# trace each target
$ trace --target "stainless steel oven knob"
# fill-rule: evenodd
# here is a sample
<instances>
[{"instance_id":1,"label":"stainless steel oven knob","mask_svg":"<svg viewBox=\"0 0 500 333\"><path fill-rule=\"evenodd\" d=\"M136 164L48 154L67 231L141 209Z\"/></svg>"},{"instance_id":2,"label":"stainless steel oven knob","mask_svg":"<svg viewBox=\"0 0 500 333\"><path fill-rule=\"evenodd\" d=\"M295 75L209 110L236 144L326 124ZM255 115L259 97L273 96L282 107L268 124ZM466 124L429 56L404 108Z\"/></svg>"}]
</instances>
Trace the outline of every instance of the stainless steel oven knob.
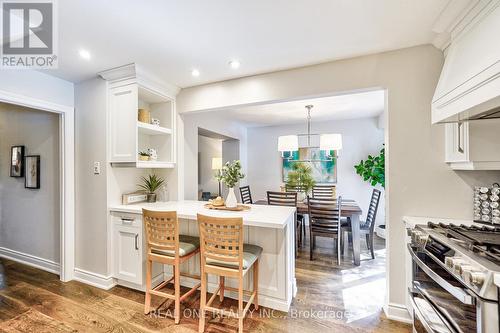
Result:
<instances>
[{"instance_id":1,"label":"stainless steel oven knob","mask_svg":"<svg viewBox=\"0 0 500 333\"><path fill-rule=\"evenodd\" d=\"M472 284L478 286L479 288L483 284L485 279L485 275L483 272L475 271L466 271L463 276L466 283Z\"/></svg>"}]
</instances>

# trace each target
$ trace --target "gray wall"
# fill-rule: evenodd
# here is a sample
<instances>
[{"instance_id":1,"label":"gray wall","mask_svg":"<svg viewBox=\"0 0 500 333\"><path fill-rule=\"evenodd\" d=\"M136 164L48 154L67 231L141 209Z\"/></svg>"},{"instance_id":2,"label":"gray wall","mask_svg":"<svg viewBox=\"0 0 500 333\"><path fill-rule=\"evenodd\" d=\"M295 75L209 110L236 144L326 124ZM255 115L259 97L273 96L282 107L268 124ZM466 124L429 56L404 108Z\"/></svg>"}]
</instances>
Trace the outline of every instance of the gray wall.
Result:
<instances>
[{"instance_id":1,"label":"gray wall","mask_svg":"<svg viewBox=\"0 0 500 333\"><path fill-rule=\"evenodd\" d=\"M75 263L75 267L92 272L106 275L108 271L107 264L107 178L106 155L106 81L96 78L75 85L75 166L76 190ZM101 175L94 175L92 169L94 160L101 162Z\"/></svg>"},{"instance_id":2,"label":"gray wall","mask_svg":"<svg viewBox=\"0 0 500 333\"><path fill-rule=\"evenodd\" d=\"M59 178L60 174L59 165L59 118L56 114L0 103L0 246L12 250L31 255L58 263L60 262L60 197ZM25 154L41 156L41 189L24 189L24 178L13 178L9 176L10 148L14 145L25 145Z\"/></svg>"}]
</instances>

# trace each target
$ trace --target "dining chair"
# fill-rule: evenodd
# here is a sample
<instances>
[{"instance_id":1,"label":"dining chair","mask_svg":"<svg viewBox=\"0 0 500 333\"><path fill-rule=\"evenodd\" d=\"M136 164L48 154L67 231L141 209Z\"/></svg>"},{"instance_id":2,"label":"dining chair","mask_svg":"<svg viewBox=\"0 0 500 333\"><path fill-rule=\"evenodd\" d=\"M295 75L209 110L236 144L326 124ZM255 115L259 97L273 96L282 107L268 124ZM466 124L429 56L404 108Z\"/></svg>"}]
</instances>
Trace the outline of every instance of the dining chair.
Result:
<instances>
[{"instance_id":1,"label":"dining chair","mask_svg":"<svg viewBox=\"0 0 500 333\"><path fill-rule=\"evenodd\" d=\"M152 211L143 209L143 220L146 239L146 279L145 302L145 314L150 313L151 299L151 295L154 295L169 299L173 299L175 304L174 313L174 320L177 325L180 320L180 303L192 294L200 287L201 283L197 284L187 292L181 295L180 290L180 265L182 264L200 252L200 242L198 237L183 235L179 235L179 224L176 211ZM152 289L152 266L153 262L169 265L173 265L173 277ZM174 280L174 294L159 291L164 287ZM190 275L192 278L196 276Z\"/></svg>"},{"instance_id":2,"label":"dining chair","mask_svg":"<svg viewBox=\"0 0 500 333\"><path fill-rule=\"evenodd\" d=\"M204 332L205 326L205 312L209 311L224 316L238 318L238 332L243 333L243 320L252 302L256 311L258 308L258 289L259 259L263 249L259 246L243 243L244 236L243 221L242 217L234 218L227 218L211 217L197 214L201 246L200 264L201 268L201 291L200 304L199 333ZM230 311L213 307L212 303L219 294L219 302L223 302L225 290L238 293L238 312ZM219 284L207 303L206 298L207 288L207 274L219 275ZM245 291L243 278L251 268L253 272L253 291ZM238 288L232 288L225 286L225 277L238 279ZM245 307L243 307L243 294L250 295Z\"/></svg>"},{"instance_id":3,"label":"dining chair","mask_svg":"<svg viewBox=\"0 0 500 333\"><path fill-rule=\"evenodd\" d=\"M297 207L297 192L279 192L267 191L267 197L268 205L286 206ZM296 220L296 228L295 233L296 237L296 254L297 252L297 248L302 245L302 232L301 232L303 224L303 218L299 218L297 213L295 214Z\"/></svg>"},{"instance_id":4,"label":"dining chair","mask_svg":"<svg viewBox=\"0 0 500 333\"><path fill-rule=\"evenodd\" d=\"M252 204L253 202L250 189L250 186L247 185L239 188L240 190L241 199L243 204Z\"/></svg>"},{"instance_id":5,"label":"dining chair","mask_svg":"<svg viewBox=\"0 0 500 333\"><path fill-rule=\"evenodd\" d=\"M332 198L336 198L336 187L335 185L325 184L318 184L313 187L312 192L312 197L315 198L327 198L331 199Z\"/></svg>"},{"instance_id":6,"label":"dining chair","mask_svg":"<svg viewBox=\"0 0 500 333\"><path fill-rule=\"evenodd\" d=\"M301 247L304 242L305 242L306 236L305 216L303 214L297 213L297 219L300 224L299 235L299 239ZM285 185L285 191L288 192L304 193L305 191L304 187L298 186L294 186L292 187Z\"/></svg>"},{"instance_id":7,"label":"dining chair","mask_svg":"<svg viewBox=\"0 0 500 333\"><path fill-rule=\"evenodd\" d=\"M310 260L313 260L313 254L316 241L315 242L316 237L324 237L336 239L337 261L340 266L341 256L341 219L340 221L341 213L342 198L340 197L336 200L329 198L313 198L308 196L307 200L308 204L310 237Z\"/></svg>"},{"instance_id":8,"label":"dining chair","mask_svg":"<svg viewBox=\"0 0 500 333\"><path fill-rule=\"evenodd\" d=\"M381 193L378 189L373 189L371 198L369 206L367 213L366 221L362 222L360 220L360 236L365 235L367 247L370 250L372 259L375 259L374 248L374 236L375 222L379 204ZM344 225L342 229L344 233L344 244L347 246L349 243L349 236L352 235L352 230L350 224L346 224L348 225Z\"/></svg>"}]
</instances>

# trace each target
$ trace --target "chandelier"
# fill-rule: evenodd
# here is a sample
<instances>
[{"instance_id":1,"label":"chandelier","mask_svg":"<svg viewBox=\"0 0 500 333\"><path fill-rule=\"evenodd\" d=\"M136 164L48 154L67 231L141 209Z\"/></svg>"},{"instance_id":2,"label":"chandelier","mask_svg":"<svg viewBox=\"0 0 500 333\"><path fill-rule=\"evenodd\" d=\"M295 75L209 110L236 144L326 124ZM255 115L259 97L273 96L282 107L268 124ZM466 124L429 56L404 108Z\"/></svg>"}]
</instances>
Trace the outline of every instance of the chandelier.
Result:
<instances>
[{"instance_id":1,"label":"chandelier","mask_svg":"<svg viewBox=\"0 0 500 333\"><path fill-rule=\"evenodd\" d=\"M307 145L300 148L318 148L317 146L312 146L310 138L319 136L319 149L326 152L327 159L333 159L334 156L330 152L342 149L342 134L311 134L311 110L314 105L306 105L307 113L307 133L305 134L287 135L278 137L278 151L282 153L283 158L291 158L294 152L299 150L299 137L306 137L307 141Z\"/></svg>"}]
</instances>

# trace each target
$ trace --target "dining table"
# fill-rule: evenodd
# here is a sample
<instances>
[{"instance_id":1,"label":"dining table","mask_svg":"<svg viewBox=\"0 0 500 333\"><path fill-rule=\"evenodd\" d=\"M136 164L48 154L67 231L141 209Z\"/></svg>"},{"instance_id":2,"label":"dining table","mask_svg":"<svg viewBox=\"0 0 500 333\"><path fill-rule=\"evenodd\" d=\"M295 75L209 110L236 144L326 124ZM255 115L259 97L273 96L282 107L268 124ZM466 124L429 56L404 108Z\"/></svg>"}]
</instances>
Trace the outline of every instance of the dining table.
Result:
<instances>
[{"instance_id":1,"label":"dining table","mask_svg":"<svg viewBox=\"0 0 500 333\"><path fill-rule=\"evenodd\" d=\"M362 214L362 210L356 201L351 199L342 199L341 212L341 217L344 217L350 219L352 233L353 251L353 262L355 266L359 266L360 264L360 217ZM308 213L308 206L306 201L298 201L296 208L298 214L307 215ZM253 204L267 205L268 204L267 200L262 199L254 202Z\"/></svg>"}]
</instances>

